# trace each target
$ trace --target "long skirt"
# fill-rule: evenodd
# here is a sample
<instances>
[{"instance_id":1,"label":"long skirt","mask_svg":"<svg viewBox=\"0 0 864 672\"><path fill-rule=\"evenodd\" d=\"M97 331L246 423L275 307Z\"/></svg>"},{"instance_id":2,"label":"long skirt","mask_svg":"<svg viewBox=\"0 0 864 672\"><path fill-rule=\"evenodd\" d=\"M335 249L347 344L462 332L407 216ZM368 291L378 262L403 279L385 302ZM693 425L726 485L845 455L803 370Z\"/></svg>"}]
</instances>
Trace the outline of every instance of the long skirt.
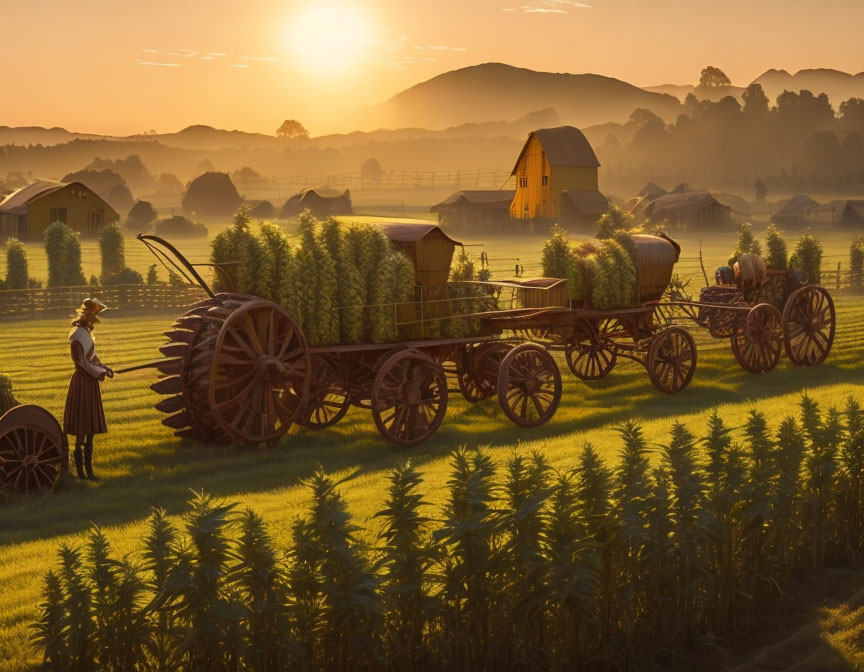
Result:
<instances>
[{"instance_id":1,"label":"long skirt","mask_svg":"<svg viewBox=\"0 0 864 672\"><path fill-rule=\"evenodd\" d=\"M63 425L64 432L69 435L82 436L103 433L107 433L107 425L104 413L100 388L100 381L77 367L71 379L67 395Z\"/></svg>"}]
</instances>

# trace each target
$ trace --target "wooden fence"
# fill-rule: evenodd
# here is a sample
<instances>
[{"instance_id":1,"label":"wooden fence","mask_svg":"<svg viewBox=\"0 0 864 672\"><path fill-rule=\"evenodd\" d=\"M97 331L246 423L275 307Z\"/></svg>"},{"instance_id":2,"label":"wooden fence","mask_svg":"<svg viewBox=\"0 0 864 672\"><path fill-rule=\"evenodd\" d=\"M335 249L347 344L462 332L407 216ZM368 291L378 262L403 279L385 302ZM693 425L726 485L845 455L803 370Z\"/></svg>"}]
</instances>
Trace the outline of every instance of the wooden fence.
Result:
<instances>
[{"instance_id":1,"label":"wooden fence","mask_svg":"<svg viewBox=\"0 0 864 672\"><path fill-rule=\"evenodd\" d=\"M206 297L206 293L201 288L187 285L173 286L165 284L149 285L136 285L57 287L17 290L0 290L0 317L31 317L47 313L72 314L86 297L97 297L112 309L138 311L147 311L184 308Z\"/></svg>"}]
</instances>

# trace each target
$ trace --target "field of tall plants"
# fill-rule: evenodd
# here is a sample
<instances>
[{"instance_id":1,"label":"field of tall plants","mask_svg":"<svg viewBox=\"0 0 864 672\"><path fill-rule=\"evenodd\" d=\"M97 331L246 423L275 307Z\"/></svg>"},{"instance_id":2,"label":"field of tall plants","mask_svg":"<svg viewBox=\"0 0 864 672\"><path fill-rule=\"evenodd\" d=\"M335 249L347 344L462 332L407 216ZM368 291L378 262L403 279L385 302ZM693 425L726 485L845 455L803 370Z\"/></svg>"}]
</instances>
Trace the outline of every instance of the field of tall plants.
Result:
<instances>
[{"instance_id":1,"label":"field of tall plants","mask_svg":"<svg viewBox=\"0 0 864 672\"><path fill-rule=\"evenodd\" d=\"M93 527L84 546L63 544L44 580L35 640L49 669L99 670L458 669L690 669L794 581L817 575L827 566L859 565L864 557L864 411L853 396L840 408L825 408L805 393L796 409L773 427L757 409L750 410L737 432L713 412L698 436L685 424L674 422L659 447L650 445L641 426L630 419L615 426L617 462L610 466L590 443L579 445L568 467L554 469L541 451L515 451L498 467L487 451L459 448L448 455L445 504L436 510L425 501L423 476L409 461L386 473L387 492L373 517L374 539L362 541L336 480L320 468L302 482L312 502L291 525L289 548L278 548L264 520L254 510L195 494L179 526L158 508L149 516L144 537L133 558L117 556L102 531Z\"/></svg>"}]
</instances>

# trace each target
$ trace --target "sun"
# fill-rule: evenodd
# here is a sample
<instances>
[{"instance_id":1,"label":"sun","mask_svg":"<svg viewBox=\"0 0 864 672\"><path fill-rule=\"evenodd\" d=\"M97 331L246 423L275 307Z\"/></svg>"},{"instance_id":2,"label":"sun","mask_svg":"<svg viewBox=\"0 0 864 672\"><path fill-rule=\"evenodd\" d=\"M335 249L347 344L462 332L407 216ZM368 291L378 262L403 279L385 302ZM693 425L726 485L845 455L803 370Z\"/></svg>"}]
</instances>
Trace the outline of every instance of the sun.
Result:
<instances>
[{"instance_id":1,"label":"sun","mask_svg":"<svg viewBox=\"0 0 864 672\"><path fill-rule=\"evenodd\" d=\"M313 74L327 76L346 72L367 56L373 41L374 32L371 18L362 11L350 5L325 5L317 3L306 8L290 19L286 45L298 66Z\"/></svg>"}]
</instances>

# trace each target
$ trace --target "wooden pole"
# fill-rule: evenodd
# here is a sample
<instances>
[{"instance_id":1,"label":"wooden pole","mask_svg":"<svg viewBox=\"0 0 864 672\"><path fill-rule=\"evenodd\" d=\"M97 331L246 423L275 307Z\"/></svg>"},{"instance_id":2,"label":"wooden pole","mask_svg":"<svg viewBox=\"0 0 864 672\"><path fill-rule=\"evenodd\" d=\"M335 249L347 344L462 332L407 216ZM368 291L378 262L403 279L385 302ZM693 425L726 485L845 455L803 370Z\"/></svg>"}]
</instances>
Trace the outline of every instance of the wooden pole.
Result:
<instances>
[{"instance_id":1,"label":"wooden pole","mask_svg":"<svg viewBox=\"0 0 864 672\"><path fill-rule=\"evenodd\" d=\"M705 282L705 286L708 287L709 285L708 277L704 266L702 252L702 242L700 239L699 253L699 257L700 267L702 271Z\"/></svg>"}]
</instances>

